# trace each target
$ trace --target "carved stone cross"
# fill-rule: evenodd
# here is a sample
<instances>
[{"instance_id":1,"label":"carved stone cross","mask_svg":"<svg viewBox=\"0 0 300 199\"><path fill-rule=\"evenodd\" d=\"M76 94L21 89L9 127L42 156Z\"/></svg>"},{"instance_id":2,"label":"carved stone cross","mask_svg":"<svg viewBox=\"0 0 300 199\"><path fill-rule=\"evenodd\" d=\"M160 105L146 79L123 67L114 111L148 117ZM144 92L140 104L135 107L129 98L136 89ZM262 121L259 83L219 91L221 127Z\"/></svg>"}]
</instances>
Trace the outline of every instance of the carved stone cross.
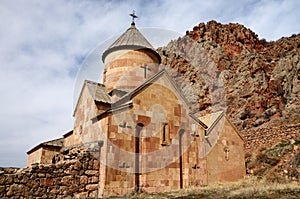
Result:
<instances>
[{"instance_id":1,"label":"carved stone cross","mask_svg":"<svg viewBox=\"0 0 300 199\"><path fill-rule=\"evenodd\" d=\"M152 70L148 68L146 64L140 67L144 69L144 78L147 78L147 70L150 71Z\"/></svg>"}]
</instances>

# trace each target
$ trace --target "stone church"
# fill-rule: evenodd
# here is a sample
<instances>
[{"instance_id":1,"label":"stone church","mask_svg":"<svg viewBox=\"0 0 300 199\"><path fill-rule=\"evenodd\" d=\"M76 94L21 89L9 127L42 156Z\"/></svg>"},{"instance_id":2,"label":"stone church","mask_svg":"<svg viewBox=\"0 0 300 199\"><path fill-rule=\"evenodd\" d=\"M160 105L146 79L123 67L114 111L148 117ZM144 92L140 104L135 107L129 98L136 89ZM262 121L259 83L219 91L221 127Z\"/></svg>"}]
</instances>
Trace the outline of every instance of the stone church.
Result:
<instances>
[{"instance_id":1,"label":"stone church","mask_svg":"<svg viewBox=\"0 0 300 199\"><path fill-rule=\"evenodd\" d=\"M224 112L217 112L198 118L191 111L191 105L173 79L164 68L160 66L161 57L132 22L131 26L101 55L104 63L103 84L86 80L83 85L74 113L75 120L73 130L65 134L62 138L42 143L27 152L28 156L27 166L29 167L33 164L52 164L52 159L63 148L73 146L86 146L88 150L98 149L100 163L98 195L104 197L112 195L122 195L136 191L155 192L167 191L208 184L214 182L234 181L245 177L244 141Z\"/></svg>"}]
</instances>

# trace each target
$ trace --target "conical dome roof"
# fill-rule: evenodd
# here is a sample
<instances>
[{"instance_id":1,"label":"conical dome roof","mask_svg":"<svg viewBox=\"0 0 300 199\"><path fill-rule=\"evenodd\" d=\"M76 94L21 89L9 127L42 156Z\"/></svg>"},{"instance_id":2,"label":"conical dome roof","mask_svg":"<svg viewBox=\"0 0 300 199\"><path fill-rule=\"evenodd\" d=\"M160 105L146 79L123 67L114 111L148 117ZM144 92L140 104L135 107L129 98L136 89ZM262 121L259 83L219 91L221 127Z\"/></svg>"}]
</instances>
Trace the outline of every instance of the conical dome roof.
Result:
<instances>
[{"instance_id":1,"label":"conical dome roof","mask_svg":"<svg viewBox=\"0 0 300 199\"><path fill-rule=\"evenodd\" d=\"M133 50L137 49L141 49L150 51L157 56L159 61L161 60L160 56L155 50L153 47L141 33L135 26L135 23L133 22L130 27L103 53L102 58L103 63L104 61L106 56L110 53L117 50L126 49L131 49Z\"/></svg>"}]
</instances>

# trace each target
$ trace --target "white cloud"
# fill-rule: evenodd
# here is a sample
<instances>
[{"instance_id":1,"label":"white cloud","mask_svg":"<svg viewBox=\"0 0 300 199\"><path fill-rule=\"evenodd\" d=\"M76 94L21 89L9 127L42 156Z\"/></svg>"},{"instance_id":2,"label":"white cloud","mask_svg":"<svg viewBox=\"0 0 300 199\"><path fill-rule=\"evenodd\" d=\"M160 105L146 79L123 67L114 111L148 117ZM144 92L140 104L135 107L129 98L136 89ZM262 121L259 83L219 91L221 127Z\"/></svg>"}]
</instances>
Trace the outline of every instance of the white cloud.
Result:
<instances>
[{"instance_id":1,"label":"white cloud","mask_svg":"<svg viewBox=\"0 0 300 199\"><path fill-rule=\"evenodd\" d=\"M14 1L2 0L0 4L0 90L1 94L0 103L0 134L2 138L0 142L0 166L24 166L26 159L26 151L42 141L58 137L73 127L73 92L76 75L84 58L100 43L111 37L121 33L129 27L130 19L128 15L134 8L139 17L137 21L137 27L158 27L172 30L184 34L186 30L203 21L216 20L223 23L238 22L254 30L261 37L272 40L300 32L300 24L296 21L300 18L299 1L295 0L286 0L282 1L272 0L251 0L241 1L237 0L197 1L198 0L181 2L168 0L138 1L129 0L125 1L114 0L110 1L68 1L30 0L26 1L18 0Z\"/></svg>"},{"instance_id":2,"label":"white cloud","mask_svg":"<svg viewBox=\"0 0 300 199\"><path fill-rule=\"evenodd\" d=\"M238 19L242 23L257 33L260 38L265 38L268 40L276 40L284 36L288 37L295 33L297 35L300 31L300 24L297 22L300 16L300 12L298 11L300 7L300 1L294 0L263 0L255 3L253 7L248 9L251 9L250 13L244 16L240 16Z\"/></svg>"}]
</instances>

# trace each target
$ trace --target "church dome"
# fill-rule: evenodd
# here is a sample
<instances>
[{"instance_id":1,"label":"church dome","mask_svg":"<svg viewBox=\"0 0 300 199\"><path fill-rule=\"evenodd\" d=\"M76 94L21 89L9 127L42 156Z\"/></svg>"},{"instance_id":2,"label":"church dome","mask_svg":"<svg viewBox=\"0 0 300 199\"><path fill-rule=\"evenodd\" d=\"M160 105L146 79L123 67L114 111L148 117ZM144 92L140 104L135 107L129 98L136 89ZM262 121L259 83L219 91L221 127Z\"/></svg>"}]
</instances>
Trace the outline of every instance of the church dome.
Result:
<instances>
[{"instance_id":1,"label":"church dome","mask_svg":"<svg viewBox=\"0 0 300 199\"><path fill-rule=\"evenodd\" d=\"M134 22L132 22L130 27L110 46L103 54L102 57L102 61L104 62L107 55L114 51L125 49L135 50L142 49L142 50L146 50L153 54L158 58L159 62L161 61L161 57L160 56L155 50L151 44L148 41L141 33L136 27Z\"/></svg>"}]
</instances>

